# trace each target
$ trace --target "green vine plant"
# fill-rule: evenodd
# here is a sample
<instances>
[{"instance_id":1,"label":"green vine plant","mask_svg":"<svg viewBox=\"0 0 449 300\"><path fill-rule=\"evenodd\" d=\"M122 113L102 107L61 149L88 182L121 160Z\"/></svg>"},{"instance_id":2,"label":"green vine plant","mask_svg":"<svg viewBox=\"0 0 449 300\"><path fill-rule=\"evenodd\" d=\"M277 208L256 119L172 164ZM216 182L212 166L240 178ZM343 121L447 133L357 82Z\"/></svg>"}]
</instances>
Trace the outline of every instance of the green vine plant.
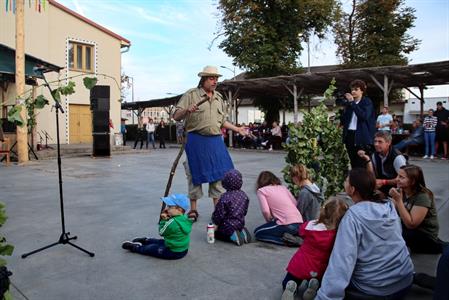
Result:
<instances>
[{"instance_id":1,"label":"green vine plant","mask_svg":"<svg viewBox=\"0 0 449 300\"><path fill-rule=\"evenodd\" d=\"M328 110L323 101L332 98L333 91L335 90L335 81L333 78L329 87L324 94L324 98L317 107L312 108L310 112L305 112L302 125L289 124L289 129L290 143L283 146L288 151L285 160L287 164L283 170L284 178L293 194L297 194L300 188L293 184L289 172L291 166L298 164L302 164L306 166L311 173L314 180L321 188L326 198L337 193L342 191L345 178L349 165L349 159L344 145L342 139L342 129L339 123L339 119L338 115L333 119L328 116Z\"/></svg>"},{"instance_id":2,"label":"green vine plant","mask_svg":"<svg viewBox=\"0 0 449 300\"><path fill-rule=\"evenodd\" d=\"M14 248L14 246L10 244L8 244L5 237L4 236L0 236L0 256L11 256L13 252ZM7 219L7 217L5 209L5 204L1 202L0 203L0 227L2 227L5 223ZM11 300L13 299L9 289L3 294L3 299L6 300ZM5 267L7 263L6 259L2 257L0 257L0 267ZM3 277L7 274L2 274Z\"/></svg>"},{"instance_id":3,"label":"green vine plant","mask_svg":"<svg viewBox=\"0 0 449 300\"><path fill-rule=\"evenodd\" d=\"M34 99L30 96L25 99L24 102L25 105L15 105L9 110L8 115L8 121L12 122L16 124L22 128L27 123L29 132L31 132L36 125L36 109L41 109L50 103L49 102L44 95L39 95ZM75 91L76 83L70 80L67 85L60 86L52 91L52 95L57 101L61 101L61 95L66 96L73 94ZM84 77L83 82L85 87L90 90L95 86L98 80L96 77ZM23 120L20 114L24 106L27 111L27 120ZM23 96L22 94L17 97ZM61 81L57 81L58 83Z\"/></svg>"}]
</instances>

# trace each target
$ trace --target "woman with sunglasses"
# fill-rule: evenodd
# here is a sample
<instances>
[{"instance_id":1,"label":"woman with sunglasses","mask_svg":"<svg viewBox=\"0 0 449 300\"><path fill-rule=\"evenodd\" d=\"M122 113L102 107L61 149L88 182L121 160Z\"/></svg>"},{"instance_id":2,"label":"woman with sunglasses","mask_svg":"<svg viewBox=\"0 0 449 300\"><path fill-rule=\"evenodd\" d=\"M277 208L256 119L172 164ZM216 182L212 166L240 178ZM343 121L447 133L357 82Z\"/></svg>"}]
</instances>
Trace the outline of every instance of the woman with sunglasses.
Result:
<instances>
[{"instance_id":1,"label":"woman with sunglasses","mask_svg":"<svg viewBox=\"0 0 449 300\"><path fill-rule=\"evenodd\" d=\"M423 253L441 253L442 249L442 244L438 237L439 227L438 218L433 193L426 187L423 172L419 166L413 165L407 165L400 168L397 179L397 188L392 188L389 193L394 201L403 226L403 237L412 252Z\"/></svg>"}]
</instances>

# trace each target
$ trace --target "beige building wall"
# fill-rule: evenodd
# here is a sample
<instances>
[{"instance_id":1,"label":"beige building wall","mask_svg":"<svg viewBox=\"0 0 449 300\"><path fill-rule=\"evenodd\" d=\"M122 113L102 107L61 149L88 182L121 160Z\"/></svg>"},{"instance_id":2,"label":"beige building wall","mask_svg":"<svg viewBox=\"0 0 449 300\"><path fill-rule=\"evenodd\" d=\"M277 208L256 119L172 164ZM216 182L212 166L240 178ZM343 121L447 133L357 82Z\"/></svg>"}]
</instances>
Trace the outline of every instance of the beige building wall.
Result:
<instances>
[{"instance_id":1,"label":"beige building wall","mask_svg":"<svg viewBox=\"0 0 449 300\"><path fill-rule=\"evenodd\" d=\"M84 86L82 78L86 76L92 77L97 75L98 81L97 85L110 85L110 114L114 127L113 132L120 132L120 113L121 109L120 96L121 52L121 41L115 37L102 31L88 23L49 3L47 10L40 13L25 5L25 52L40 59L65 68L58 74L54 72L47 73L47 81L62 79L61 85L65 85L70 80L76 82L75 94L61 98L65 113L60 116L60 135L61 143L69 143L69 113L69 104L90 104L89 91ZM70 41L79 42L94 46L94 57L93 61L94 73L70 79L70 77L83 74L75 71L68 70L68 46ZM10 12L6 13L4 9L0 9L0 43L15 49L15 15ZM51 110L51 106L47 106L40 110L37 119L37 130L46 130L56 143L55 113ZM12 104L15 100L15 84L9 84L6 100ZM42 94L54 105L53 101L45 86L37 87L37 95ZM59 83L53 83L51 88L57 88ZM44 82L39 79L39 86ZM32 89L28 85L25 89Z\"/></svg>"}]
</instances>

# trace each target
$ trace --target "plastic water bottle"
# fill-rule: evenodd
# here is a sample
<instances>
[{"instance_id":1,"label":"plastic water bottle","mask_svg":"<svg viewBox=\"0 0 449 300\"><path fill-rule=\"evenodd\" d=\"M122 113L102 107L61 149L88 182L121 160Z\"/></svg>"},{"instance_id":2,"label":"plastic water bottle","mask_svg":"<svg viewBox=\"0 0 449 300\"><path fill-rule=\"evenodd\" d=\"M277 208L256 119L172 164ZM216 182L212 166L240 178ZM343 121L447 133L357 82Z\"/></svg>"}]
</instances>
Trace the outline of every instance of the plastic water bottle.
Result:
<instances>
[{"instance_id":1,"label":"plastic water bottle","mask_svg":"<svg viewBox=\"0 0 449 300\"><path fill-rule=\"evenodd\" d=\"M215 233L215 225L213 223L209 223L207 226L207 242L211 244L215 242L214 231Z\"/></svg>"}]
</instances>

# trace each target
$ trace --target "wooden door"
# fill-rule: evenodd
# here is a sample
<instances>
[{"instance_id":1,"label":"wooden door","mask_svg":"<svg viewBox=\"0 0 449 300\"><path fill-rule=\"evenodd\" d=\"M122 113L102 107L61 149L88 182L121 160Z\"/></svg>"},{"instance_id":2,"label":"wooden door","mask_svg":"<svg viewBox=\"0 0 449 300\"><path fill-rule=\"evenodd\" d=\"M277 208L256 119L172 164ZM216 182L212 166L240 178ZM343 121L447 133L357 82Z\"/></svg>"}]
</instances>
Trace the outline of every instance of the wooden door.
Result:
<instances>
[{"instance_id":1,"label":"wooden door","mask_svg":"<svg viewBox=\"0 0 449 300\"><path fill-rule=\"evenodd\" d=\"M69 132L70 144L81 143L92 143L92 116L89 105L70 104L70 116Z\"/></svg>"}]
</instances>

